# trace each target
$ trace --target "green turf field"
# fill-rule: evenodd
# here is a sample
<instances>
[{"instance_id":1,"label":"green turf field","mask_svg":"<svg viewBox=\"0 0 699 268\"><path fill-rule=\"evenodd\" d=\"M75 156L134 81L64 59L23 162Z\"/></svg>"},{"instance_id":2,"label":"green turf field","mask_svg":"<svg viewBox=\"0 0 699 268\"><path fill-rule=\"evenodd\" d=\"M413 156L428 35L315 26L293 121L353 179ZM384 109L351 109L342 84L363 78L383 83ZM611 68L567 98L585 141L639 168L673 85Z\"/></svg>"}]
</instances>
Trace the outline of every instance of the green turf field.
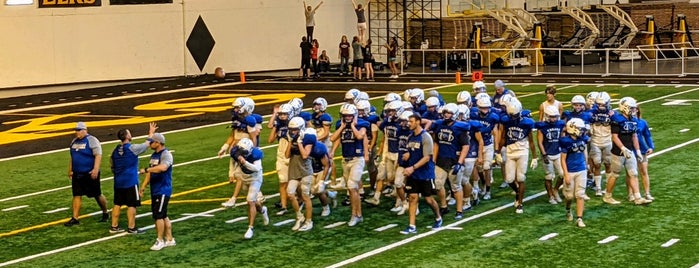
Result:
<instances>
[{"instance_id":1,"label":"green turf field","mask_svg":"<svg viewBox=\"0 0 699 268\"><path fill-rule=\"evenodd\" d=\"M248 220L229 223L225 221L246 216L247 206L223 210L219 204L231 195L234 186L227 184L228 160L214 157L230 131L223 125L170 133L165 129L168 147L175 151L174 190L169 212L178 245L158 252L149 251L156 235L150 216L139 217L136 224L147 232L140 235L109 235L109 223L99 223L97 215L81 219L81 225L68 228L61 225L69 218L70 210L47 214L43 212L70 207L71 197L67 169L69 155L67 151L0 162L0 209L17 208L0 212L0 266L21 258L29 257L12 265L23 267L103 266L128 267L136 265L151 266L229 267L237 266L280 267L322 267L344 262L355 267L562 267L691 267L699 262L699 234L696 230L699 214L695 199L699 189L693 182L699 174L693 163L698 145L699 115L695 105L661 105L669 100L699 100L699 89L691 86L558 85L558 100L568 101L576 94L605 90L612 95L614 106L622 96L632 96L637 99L653 132L656 149L650 164L652 192L657 201L647 206L635 206L624 199L626 190L622 179L618 180L614 196L623 203L614 207L603 203L600 198L594 198L586 203L585 228L581 229L566 221L564 205L550 205L546 197L534 198L524 203L525 213L518 216L511 205L514 197L509 190L499 190L500 173L496 172L492 200L482 202L456 224L452 212L444 217L446 227L434 232L426 227L434 220L431 212L424 203L417 219L419 235L407 236L398 233L407 225L407 216L397 216L388 211L393 205L393 199L383 198L380 206L363 205L364 222L355 227L323 228L334 223L349 220L350 208L339 205L329 217L321 218L318 200L314 200L314 229L308 232L291 232L292 223L279 226L273 224L294 218L293 213L282 216L271 215L271 225L263 226L259 216L253 240L243 240ZM262 191L267 195L277 194L278 185L274 167L276 148L265 143L269 132L266 128L261 136L266 174ZM544 100L543 85L511 85L526 109L538 110L538 105ZM543 171L540 167L527 173L527 197L543 192ZM103 178L111 177L106 157L116 144L104 144ZM452 86L439 89L447 101L454 100L459 88ZM108 208L112 205L112 180L102 182L102 189L108 200ZM83 214L98 212L98 207L93 200L83 199ZM272 215L279 197L271 196L266 203ZM143 129L132 129L133 135L144 135L148 129L144 124ZM611 236L618 236L616 240L601 245L597 242ZM660 246L672 239L680 240L668 248ZM151 209L146 202L137 212L144 213ZM558 234L544 242L538 239L552 233ZM389 224L398 224L384 231L374 230ZM338 105L327 109L333 115L338 113ZM490 237L482 236L495 230L502 231ZM126 221L124 211L121 216L122 228ZM377 99L372 102L378 106L382 101ZM349 259L368 252L365 256Z\"/></svg>"}]
</instances>

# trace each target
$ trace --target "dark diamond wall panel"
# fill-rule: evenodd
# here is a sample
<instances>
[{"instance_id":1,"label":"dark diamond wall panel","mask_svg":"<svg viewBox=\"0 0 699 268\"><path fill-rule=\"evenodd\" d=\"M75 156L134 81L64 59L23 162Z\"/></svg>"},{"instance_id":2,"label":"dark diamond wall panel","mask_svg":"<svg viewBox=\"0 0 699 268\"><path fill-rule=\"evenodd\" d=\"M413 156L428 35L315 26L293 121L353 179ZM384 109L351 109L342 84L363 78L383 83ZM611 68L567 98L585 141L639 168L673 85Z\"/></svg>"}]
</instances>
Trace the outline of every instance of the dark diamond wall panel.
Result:
<instances>
[{"instance_id":1,"label":"dark diamond wall panel","mask_svg":"<svg viewBox=\"0 0 699 268\"><path fill-rule=\"evenodd\" d=\"M186 45L189 51L197 65L201 72L202 71L212 51L215 44L215 40L209 31L204 21L201 16L199 16L187 40Z\"/></svg>"}]
</instances>

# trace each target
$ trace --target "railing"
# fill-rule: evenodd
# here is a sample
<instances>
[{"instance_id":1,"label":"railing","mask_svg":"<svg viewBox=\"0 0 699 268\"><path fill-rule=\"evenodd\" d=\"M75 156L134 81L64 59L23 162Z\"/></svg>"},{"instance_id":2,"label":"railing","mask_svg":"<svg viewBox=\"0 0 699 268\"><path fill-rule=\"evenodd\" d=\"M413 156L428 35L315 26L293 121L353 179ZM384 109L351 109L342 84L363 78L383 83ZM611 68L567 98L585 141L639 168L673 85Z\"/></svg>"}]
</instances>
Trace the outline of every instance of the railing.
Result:
<instances>
[{"instance_id":1,"label":"railing","mask_svg":"<svg viewBox=\"0 0 699 268\"><path fill-rule=\"evenodd\" d=\"M481 71L485 74L502 74L530 75L535 76L549 74L572 75L609 76L626 76L635 75L658 76L676 76L699 75L699 55L696 48L690 47L681 48L654 48L634 49L555 49L551 48L533 49L424 49L403 49L399 59L402 74L453 74L458 71L464 73L470 73L475 70ZM678 55L674 58L670 58L660 55ZM474 56L477 51L480 56L480 61Z\"/></svg>"}]
</instances>

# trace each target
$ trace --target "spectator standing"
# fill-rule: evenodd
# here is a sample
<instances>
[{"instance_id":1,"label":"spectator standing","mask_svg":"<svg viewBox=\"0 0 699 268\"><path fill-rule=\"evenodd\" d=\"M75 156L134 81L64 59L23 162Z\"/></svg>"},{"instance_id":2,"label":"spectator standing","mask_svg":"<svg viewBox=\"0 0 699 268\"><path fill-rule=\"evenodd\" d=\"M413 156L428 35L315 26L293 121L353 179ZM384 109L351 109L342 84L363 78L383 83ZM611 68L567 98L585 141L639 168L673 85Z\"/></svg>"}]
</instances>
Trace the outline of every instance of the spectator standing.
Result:
<instances>
[{"instance_id":1,"label":"spectator standing","mask_svg":"<svg viewBox=\"0 0 699 268\"><path fill-rule=\"evenodd\" d=\"M312 40L311 54L312 66L315 78L319 77L319 71L318 60L319 59L318 50L319 44L316 38Z\"/></svg>"},{"instance_id":2,"label":"spectator standing","mask_svg":"<svg viewBox=\"0 0 699 268\"><path fill-rule=\"evenodd\" d=\"M363 57L362 50L362 45L360 42L359 37L355 36L354 35L352 44L353 54L353 69L354 79L357 80L361 80L362 78Z\"/></svg>"},{"instance_id":3,"label":"spectator standing","mask_svg":"<svg viewBox=\"0 0 699 268\"><path fill-rule=\"evenodd\" d=\"M388 53L388 63L389 67L391 70L391 74L390 78L398 78L398 71L396 65L396 61L398 46L397 38L396 37L392 37L390 43L385 45L386 48Z\"/></svg>"},{"instance_id":4,"label":"spectator standing","mask_svg":"<svg viewBox=\"0 0 699 268\"><path fill-rule=\"evenodd\" d=\"M363 58L363 61L364 67L366 71L366 77L368 81L373 81L374 79L373 59L373 55L371 51L371 47L372 41L371 39L368 39L366 43L361 49Z\"/></svg>"},{"instance_id":5,"label":"spectator standing","mask_svg":"<svg viewBox=\"0 0 699 268\"><path fill-rule=\"evenodd\" d=\"M300 44L301 52L301 66L299 72L299 76L304 78L308 78L311 66L311 54L312 46L310 42L308 42L307 36L303 36Z\"/></svg>"},{"instance_id":6,"label":"spectator standing","mask_svg":"<svg viewBox=\"0 0 699 268\"><path fill-rule=\"evenodd\" d=\"M346 35L343 35L339 44L339 56L338 54L340 61L340 75L348 75L349 73L349 63L350 49L351 45L348 41Z\"/></svg>"}]
</instances>

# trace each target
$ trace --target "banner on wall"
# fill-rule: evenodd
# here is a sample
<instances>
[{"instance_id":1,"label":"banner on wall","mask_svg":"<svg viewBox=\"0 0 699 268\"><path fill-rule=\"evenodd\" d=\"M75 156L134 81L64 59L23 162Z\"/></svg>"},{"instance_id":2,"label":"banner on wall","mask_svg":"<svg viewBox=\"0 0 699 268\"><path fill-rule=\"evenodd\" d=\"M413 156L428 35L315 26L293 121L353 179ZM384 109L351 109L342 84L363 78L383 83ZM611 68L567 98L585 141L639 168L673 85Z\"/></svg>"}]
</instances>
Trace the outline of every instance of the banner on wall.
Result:
<instances>
[{"instance_id":1,"label":"banner on wall","mask_svg":"<svg viewBox=\"0 0 699 268\"><path fill-rule=\"evenodd\" d=\"M88 7L101 6L101 0L38 0L39 8L48 8L69 7Z\"/></svg>"}]
</instances>

